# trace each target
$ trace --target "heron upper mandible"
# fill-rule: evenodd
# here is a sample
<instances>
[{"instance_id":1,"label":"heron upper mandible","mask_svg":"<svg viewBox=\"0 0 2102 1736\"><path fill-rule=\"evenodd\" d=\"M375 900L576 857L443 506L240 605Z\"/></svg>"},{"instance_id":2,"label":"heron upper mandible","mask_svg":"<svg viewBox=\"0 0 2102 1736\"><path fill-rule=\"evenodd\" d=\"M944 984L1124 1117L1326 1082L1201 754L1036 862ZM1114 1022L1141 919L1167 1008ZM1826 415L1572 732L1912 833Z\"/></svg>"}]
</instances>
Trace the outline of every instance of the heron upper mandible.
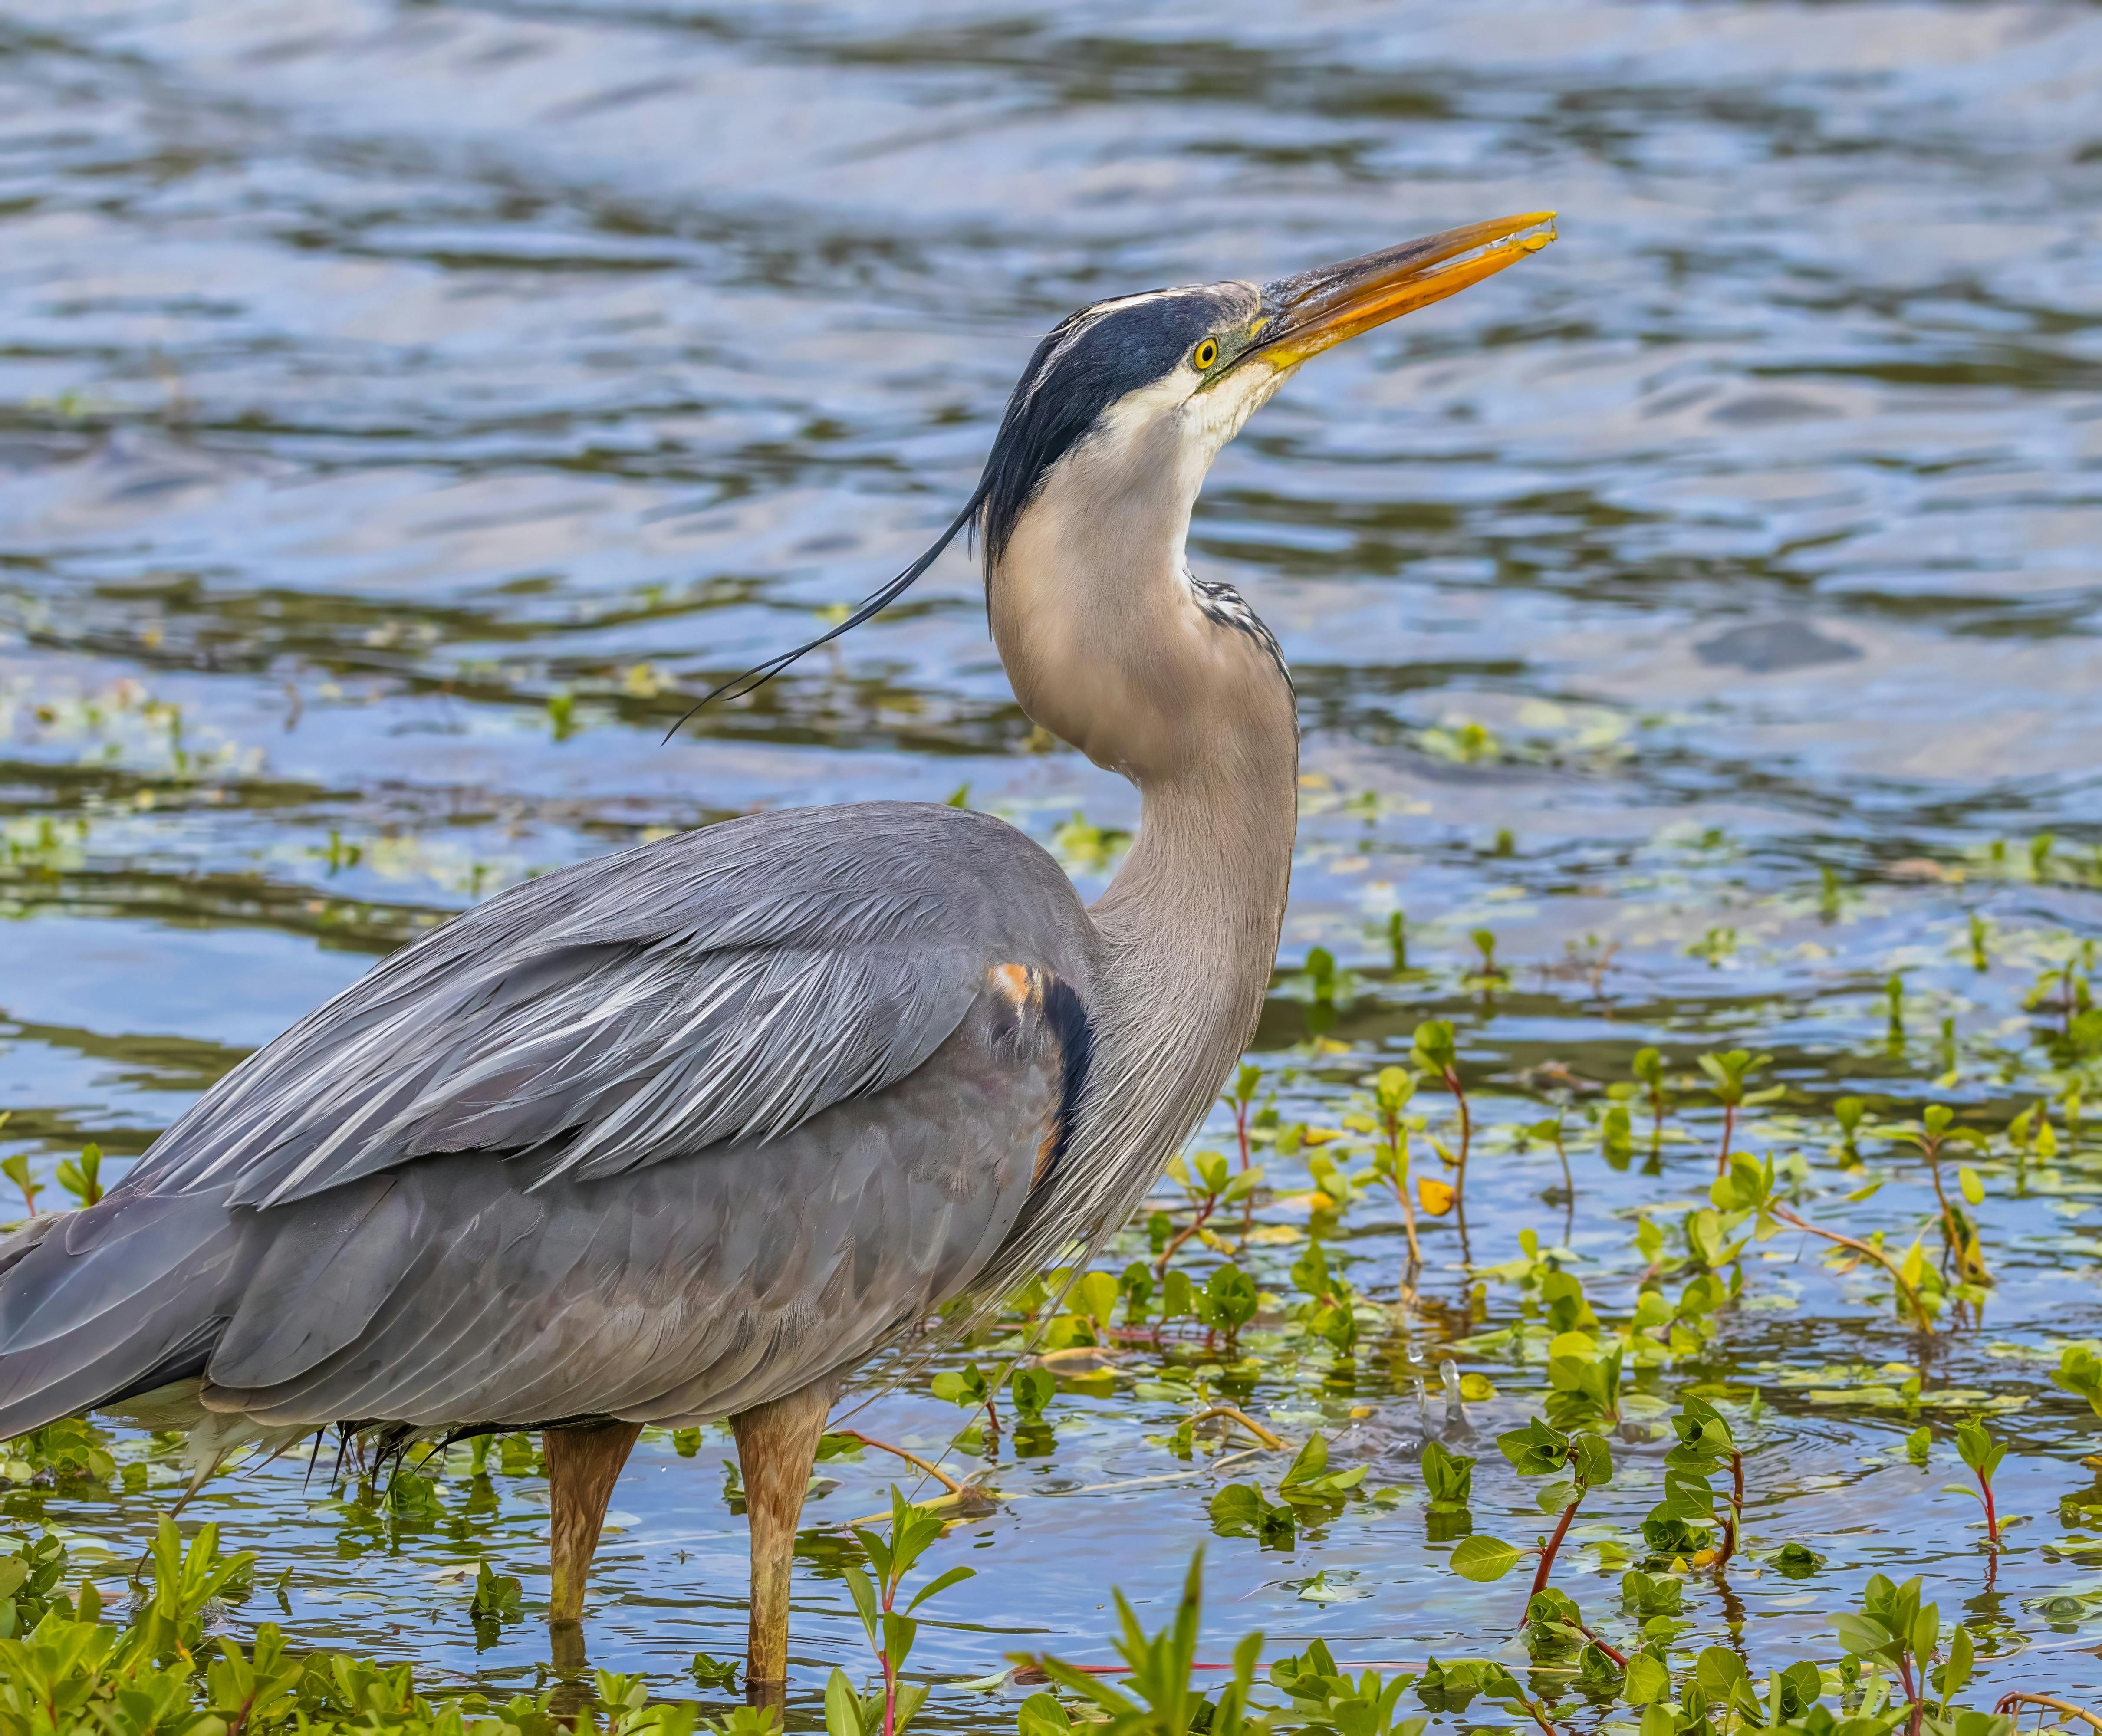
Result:
<instances>
[{"instance_id":1,"label":"heron upper mandible","mask_svg":"<svg viewBox=\"0 0 2102 1736\"><path fill-rule=\"evenodd\" d=\"M1280 932L1296 829L1298 738L1293 691L1275 640L1237 593L1187 570L1185 537L1208 466L1252 414L1315 352L1488 277L1552 239L1551 213L1480 222L1260 287L1236 281L1105 300L1058 324L1030 357L969 504L934 547L845 623L865 618L911 583L967 523L982 533L991 630L1023 711L1141 791L1142 826L1120 873L1091 907L1042 848L993 817L945 806L880 803L751 815L648 844L515 886L391 956L218 1083L99 1203L33 1220L0 1247L0 1438L100 1407L191 1428L195 1463L334 1428L405 1439L543 1430L552 1504L551 1622L573 1632L608 1497L641 1428L729 1419L738 1442L752 1539L748 1682L763 1695L785 1680L792 1546L820 1433L845 1377L875 1349L959 1295L990 1303L1067 1248L1116 1229L1211 1104L1256 1026Z\"/></svg>"}]
</instances>

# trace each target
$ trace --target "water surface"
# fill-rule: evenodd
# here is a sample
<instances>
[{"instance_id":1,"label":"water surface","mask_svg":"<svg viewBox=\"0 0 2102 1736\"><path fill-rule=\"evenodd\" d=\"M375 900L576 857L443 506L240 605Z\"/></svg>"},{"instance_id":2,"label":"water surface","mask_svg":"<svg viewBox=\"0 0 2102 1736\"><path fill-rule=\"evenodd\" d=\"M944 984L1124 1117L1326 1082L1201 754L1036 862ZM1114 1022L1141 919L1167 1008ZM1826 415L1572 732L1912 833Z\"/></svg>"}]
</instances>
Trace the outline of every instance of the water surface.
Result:
<instances>
[{"instance_id":1,"label":"water surface","mask_svg":"<svg viewBox=\"0 0 2102 1736\"><path fill-rule=\"evenodd\" d=\"M2022 995L2102 915L2096 642L2102 600L2102 12L2073 4L1197 6L301 3L12 5L0 13L0 1145L49 1169L86 1140L133 1156L214 1078L392 946L523 875L747 808L957 791L1049 839L1072 813L1128 828L1129 791L1035 733L1005 688L960 548L880 621L666 748L659 737L699 690L793 641L903 565L957 510L1035 337L1080 302L1168 281L1274 275L1486 215L1559 208L1563 240L1518 271L1333 355L1300 377L1220 460L1191 537L1197 569L1242 587L1281 638L1302 701L1307 808L1278 993L1260 1040L1286 1116L1327 1121L1427 1012L1453 1016L1492 1125L1538 1118L1550 1061L1609 1082L1642 1043L1770 1051L1795 1094L1753 1145L1809 1154L1825 1211L1908 1239L1932 1199L1914 1165L1873 1201L1847 1203L1814 1117L1845 1090L1949 1098L2003 1126L2050 1060ZM1987 1671L2069 1691L2102 1687L2094 1628L2024 1613L2022 1600L2095 1583L2060 1552L2054 1503L2089 1490L2090 1418L2046 1384L2035 1347L2102 1330L2090 1207L2102 1176L2073 1150L2047 1197L2016 1200L2001 1165L1982 1216L2004 1281L1986 1323L1922 1352L1874 1300L1776 1242L1709 1365L1664 1376L1764 1394L1752 1530L1829 1556L1812 1581L1746 1574L1694 1599L1764 1667L1831 1647L1821 1619L1869 1570L1898 1561L2030 1660ZM1521 1592L1454 1580L1413 1508L1355 1508L1288 1556L1210 1534L1211 1469L1149 1442L1182 1413L1141 1371L1061 1398L1056 1452L1008 1468L1013 1503L942 1546L980 1569L919 1661L967 1677L1022 1647L1100 1658L1113 1583L1159 1619L1193 1547L1208 1542L1213 1633L1330 1634L1350 1656L1408 1660L1501 1643ZM302 1637L422 1659L437 1676L530 1682L545 1652L530 1623L477 1652L458 1573L486 1552L540 1596L544 1486L530 1474L447 1483L443 1518L386 1526L328 1495L325 1463L222 1481L197 1506L260 1553ZM649 1442L621 1485L590 1610L593 1660L675 1686L692 1651L741 1649L743 1543L709 1442L694 1457ZM1825 1364L1900 1362L1936 1386L2020 1397L2007 1505L2033 1516L1989 1585L1968 1504L1897 1450L1914 1419L1801 1396ZM1613 1175L1584 1146L1569 1243L1622 1312L1636 1272L1625 1207L1699 1194L1716 1121L1693 1097L1661 1176ZM1355 1389L1279 1373L1247 1400L1283 1428L1412 1420L1417 1356L1467 1324L1456 1312L1366 1343ZM865 1460L812 1507L794 1633L800 1684L858 1654L832 1524L875 1508L889 1472ZM1489 1140L1476 1176L1475 1258L1510 1260L1521 1226L1563 1233L1551 1158ZM116 1499L13 1495L9 1510L126 1545L164 1490ZM1316 945L1367 973L1315 1052L1294 972ZM1394 1213L1368 1202L1346 1226L1361 1286L1393 1293ZM951 1406L894 1393L862 1424L925 1450L955 1428ZM1539 1378L1493 1361L1483 1431L1522 1418ZM1488 1003L1460 981L1483 926L1517 977ZM1483 1528L1514 1531L1528 1494L1483 1459ZM1315 1570L1358 1574L1341 1605L1298 1596ZM1466 1284L1441 1226L1432 1287L1456 1304ZM1392 974L1384 928L1406 909L1413 974ZM1907 978L1906 1033L1886 1044L1885 982ZM951 1721L1009 1716L958 1690L937 1700ZM1997 937L1982 973L1963 939L1974 911ZM1626 1532L1652 1496L1628 1490L1603 1515ZM1290 1247L1248 1256L1278 1286Z\"/></svg>"}]
</instances>

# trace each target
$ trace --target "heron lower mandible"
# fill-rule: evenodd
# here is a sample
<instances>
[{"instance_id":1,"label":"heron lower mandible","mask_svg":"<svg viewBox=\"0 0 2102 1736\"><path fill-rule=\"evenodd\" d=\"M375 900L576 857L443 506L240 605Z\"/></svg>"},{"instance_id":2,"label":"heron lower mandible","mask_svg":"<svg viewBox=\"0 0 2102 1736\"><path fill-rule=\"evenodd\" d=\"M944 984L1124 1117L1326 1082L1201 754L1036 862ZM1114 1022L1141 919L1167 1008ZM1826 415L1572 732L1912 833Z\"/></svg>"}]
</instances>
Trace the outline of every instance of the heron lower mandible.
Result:
<instances>
[{"instance_id":1,"label":"heron lower mandible","mask_svg":"<svg viewBox=\"0 0 2102 1736\"><path fill-rule=\"evenodd\" d=\"M98 1204L31 1221L0 1247L0 1438L104 1406L188 1428L201 1472L242 1444L280 1445L329 1427L407 1439L541 1429L552 1495L552 1622L573 1633L610 1492L641 1428L729 1419L739 1444L752 1549L748 1682L764 1695L785 1680L792 1546L820 1432L846 1375L883 1343L961 1294L989 1304L1069 1247L1114 1231L1206 1111L1256 1026L1280 932L1297 823L1295 695L1275 640L1236 592L1189 574L1184 549L1193 503L1215 455L1301 364L1317 352L1497 272L1552 238L1550 213L1477 224L1266 286L1228 282L1117 298L1075 313L1040 343L1013 394L976 493L940 542L853 618L863 619L911 583L967 523L982 532L991 632L1027 716L1139 787L1142 824L1120 872L1090 908L1044 849L995 817L943 806L886 803L751 815L519 884L388 959L211 1089Z\"/></svg>"}]
</instances>

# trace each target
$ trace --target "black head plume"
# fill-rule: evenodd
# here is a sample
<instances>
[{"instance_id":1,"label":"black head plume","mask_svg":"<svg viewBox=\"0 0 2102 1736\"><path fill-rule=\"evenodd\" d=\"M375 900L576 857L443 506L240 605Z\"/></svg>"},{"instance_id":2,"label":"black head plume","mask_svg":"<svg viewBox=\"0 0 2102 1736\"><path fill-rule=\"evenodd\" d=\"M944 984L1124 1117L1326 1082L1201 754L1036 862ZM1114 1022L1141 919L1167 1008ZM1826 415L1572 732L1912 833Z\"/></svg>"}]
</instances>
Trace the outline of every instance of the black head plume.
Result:
<instances>
[{"instance_id":1,"label":"black head plume","mask_svg":"<svg viewBox=\"0 0 2102 1736\"><path fill-rule=\"evenodd\" d=\"M812 652L865 622L901 596L974 520L980 520L989 572L1046 473L1082 439L1111 405L1173 371L1203 335L1226 320L1253 309L1255 291L1248 286L1224 285L1154 291L1090 306L1063 321L1039 343L1011 396L978 484L963 510L931 547L894 578L863 600L848 618L814 639L747 671L708 693L667 730L667 742L698 712L718 699L747 695Z\"/></svg>"},{"instance_id":2,"label":"black head plume","mask_svg":"<svg viewBox=\"0 0 2102 1736\"><path fill-rule=\"evenodd\" d=\"M986 494L982 483L960 514L926 551L898 576L863 600L849 617L816 638L748 670L707 693L672 724L663 738L666 743L701 710L721 698L738 698L752 692L808 654L867 621L899 597L916 582L975 516Z\"/></svg>"}]
</instances>

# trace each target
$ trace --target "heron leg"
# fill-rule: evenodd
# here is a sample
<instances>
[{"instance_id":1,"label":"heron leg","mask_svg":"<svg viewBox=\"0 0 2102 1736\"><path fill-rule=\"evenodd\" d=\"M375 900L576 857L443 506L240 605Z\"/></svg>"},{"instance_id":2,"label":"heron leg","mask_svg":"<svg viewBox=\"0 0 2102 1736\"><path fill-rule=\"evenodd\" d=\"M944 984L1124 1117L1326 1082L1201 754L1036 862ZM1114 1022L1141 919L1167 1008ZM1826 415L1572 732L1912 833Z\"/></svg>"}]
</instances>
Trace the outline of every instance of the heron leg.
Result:
<instances>
[{"instance_id":1,"label":"heron leg","mask_svg":"<svg viewBox=\"0 0 2102 1736\"><path fill-rule=\"evenodd\" d=\"M548 1615L559 1657L572 1650L581 1655L580 1645L565 1644L577 1640L586 1578L614 1486L627 1457L641 1433L641 1425L620 1421L547 1429L543 1435L543 1454L550 1485L552 1584Z\"/></svg>"},{"instance_id":2,"label":"heron leg","mask_svg":"<svg viewBox=\"0 0 2102 1736\"><path fill-rule=\"evenodd\" d=\"M747 1677L747 1696L756 1703L780 1704L784 1696L794 1539L820 1436L837 1390L837 1381L829 1378L729 1419L738 1444L751 1539L751 1590Z\"/></svg>"}]
</instances>

